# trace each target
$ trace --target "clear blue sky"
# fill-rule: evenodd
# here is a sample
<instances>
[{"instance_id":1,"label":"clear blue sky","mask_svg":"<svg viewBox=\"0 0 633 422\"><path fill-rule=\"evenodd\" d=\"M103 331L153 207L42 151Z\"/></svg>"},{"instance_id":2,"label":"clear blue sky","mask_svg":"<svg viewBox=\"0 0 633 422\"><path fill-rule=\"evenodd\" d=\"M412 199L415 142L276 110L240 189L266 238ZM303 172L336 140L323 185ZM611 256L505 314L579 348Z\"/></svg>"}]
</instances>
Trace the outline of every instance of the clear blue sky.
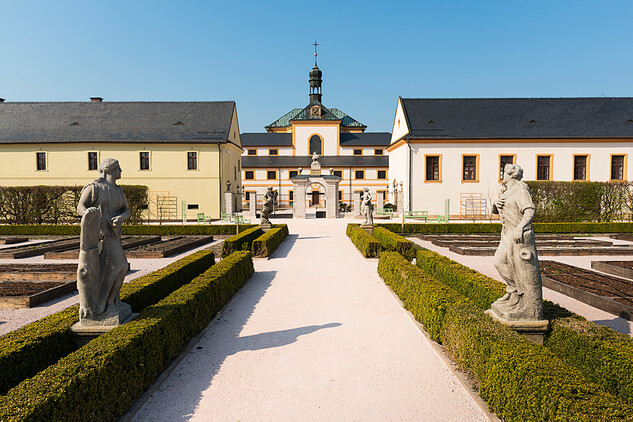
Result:
<instances>
[{"instance_id":1,"label":"clear blue sky","mask_svg":"<svg viewBox=\"0 0 633 422\"><path fill-rule=\"evenodd\" d=\"M328 107L336 107L368 126L368 131L390 131L398 96L433 98L472 97L538 97L633 96L633 1L436 1L247 1L36 1L0 0L0 96L8 101L87 101L90 96L101 96L106 101L181 101L236 100L241 132L256 132L293 108L308 104L308 73L313 65L313 41L320 43L318 63L323 72L323 103Z\"/></svg>"}]
</instances>

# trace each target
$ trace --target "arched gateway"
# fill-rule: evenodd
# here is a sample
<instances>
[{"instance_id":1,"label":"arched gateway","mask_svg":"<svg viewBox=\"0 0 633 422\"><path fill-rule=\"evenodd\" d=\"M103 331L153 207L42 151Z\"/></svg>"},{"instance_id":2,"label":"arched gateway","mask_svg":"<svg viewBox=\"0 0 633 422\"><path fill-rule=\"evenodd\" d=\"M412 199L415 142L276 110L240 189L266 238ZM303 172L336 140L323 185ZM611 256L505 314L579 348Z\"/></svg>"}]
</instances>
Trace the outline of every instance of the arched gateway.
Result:
<instances>
[{"instance_id":1,"label":"arched gateway","mask_svg":"<svg viewBox=\"0 0 633 422\"><path fill-rule=\"evenodd\" d=\"M310 175L301 173L289 180L293 183L293 189L297 198L293 203L293 218L306 218L306 195L311 194L315 197L311 199L311 203L325 203L326 218L336 218L338 215L338 198L339 184L342 178L331 174L325 175L321 174L321 168L317 154L314 154L310 172ZM323 202L321 200L319 191L310 187L314 185L321 185L325 190L325 197Z\"/></svg>"}]
</instances>

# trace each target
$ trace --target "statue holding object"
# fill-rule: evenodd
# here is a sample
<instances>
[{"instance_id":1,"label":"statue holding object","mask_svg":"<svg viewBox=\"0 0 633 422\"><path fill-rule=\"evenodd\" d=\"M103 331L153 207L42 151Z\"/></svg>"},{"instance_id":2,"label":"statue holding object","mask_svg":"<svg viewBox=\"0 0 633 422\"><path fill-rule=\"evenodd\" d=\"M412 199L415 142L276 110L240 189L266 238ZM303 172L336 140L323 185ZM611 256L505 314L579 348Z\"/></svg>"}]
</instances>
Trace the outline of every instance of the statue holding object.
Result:
<instances>
[{"instance_id":1,"label":"statue holding object","mask_svg":"<svg viewBox=\"0 0 633 422\"><path fill-rule=\"evenodd\" d=\"M361 201L361 215L365 217L365 221L361 224L364 226L373 226L373 210L372 197L367 187L365 187L363 195Z\"/></svg>"},{"instance_id":2,"label":"statue holding object","mask_svg":"<svg viewBox=\"0 0 633 422\"><path fill-rule=\"evenodd\" d=\"M101 162L99 169L101 176L83 188L77 209L78 213L81 217L81 229L79 263L77 274L77 283L80 300L79 318L81 326L116 326L127 320L133 314L130 305L120 301L119 293L128 269L128 262L121 243L121 224L131 216L127 201L121 188L115 181L121 177L121 169L117 160L107 157Z\"/></svg>"},{"instance_id":3,"label":"statue holding object","mask_svg":"<svg viewBox=\"0 0 633 422\"><path fill-rule=\"evenodd\" d=\"M273 191L273 187L268 187L267 191L263 198L263 203L261 211L260 226L264 228L269 228L273 226L269 220L270 215L273 211L274 203L277 197L277 192Z\"/></svg>"}]
</instances>

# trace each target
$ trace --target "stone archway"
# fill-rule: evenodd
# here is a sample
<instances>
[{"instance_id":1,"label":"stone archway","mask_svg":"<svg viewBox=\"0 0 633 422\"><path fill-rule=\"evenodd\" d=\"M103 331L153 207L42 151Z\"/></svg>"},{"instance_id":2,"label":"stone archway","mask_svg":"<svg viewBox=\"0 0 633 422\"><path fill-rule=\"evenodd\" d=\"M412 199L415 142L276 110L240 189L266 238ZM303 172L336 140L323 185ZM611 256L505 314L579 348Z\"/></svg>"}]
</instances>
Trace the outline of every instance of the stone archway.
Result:
<instances>
[{"instance_id":1,"label":"stone archway","mask_svg":"<svg viewBox=\"0 0 633 422\"><path fill-rule=\"evenodd\" d=\"M311 199L306 200L306 196L318 196L320 208L325 208L326 218L338 218L338 196L339 184L342 178L332 175L305 175L301 174L292 178L293 190L297 199L293 202L293 218L306 218L306 206L314 206L314 197L311 201L312 205L308 201ZM325 192L324 195L318 194L313 194L312 187L317 185L321 186Z\"/></svg>"}]
</instances>

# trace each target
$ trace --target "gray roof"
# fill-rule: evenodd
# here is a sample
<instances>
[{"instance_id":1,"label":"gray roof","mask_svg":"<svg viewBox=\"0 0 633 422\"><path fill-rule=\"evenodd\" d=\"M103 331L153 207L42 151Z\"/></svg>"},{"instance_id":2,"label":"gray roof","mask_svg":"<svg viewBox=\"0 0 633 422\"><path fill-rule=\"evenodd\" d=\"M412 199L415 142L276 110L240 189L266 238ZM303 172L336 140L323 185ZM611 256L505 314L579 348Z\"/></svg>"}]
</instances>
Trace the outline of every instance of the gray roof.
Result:
<instances>
[{"instance_id":1,"label":"gray roof","mask_svg":"<svg viewBox=\"0 0 633 422\"><path fill-rule=\"evenodd\" d=\"M633 98L509 98L477 99L409 99L401 98L410 133L406 138L421 139L425 138L472 139L502 139L575 138L633 138Z\"/></svg>"},{"instance_id":2,"label":"gray roof","mask_svg":"<svg viewBox=\"0 0 633 422\"><path fill-rule=\"evenodd\" d=\"M182 142L215 143L227 141L235 106L233 101L215 102L14 102L0 103L0 143L73 142L161 142L177 143Z\"/></svg>"},{"instance_id":3,"label":"gray roof","mask_svg":"<svg viewBox=\"0 0 633 422\"><path fill-rule=\"evenodd\" d=\"M340 133L340 144L342 147L365 146L382 146L386 147L390 145L391 134L387 132L372 132L368 133Z\"/></svg>"},{"instance_id":4,"label":"gray roof","mask_svg":"<svg viewBox=\"0 0 633 422\"><path fill-rule=\"evenodd\" d=\"M292 133L269 133L245 133L241 134L242 147L270 146L285 146L292 147Z\"/></svg>"},{"instance_id":5,"label":"gray roof","mask_svg":"<svg viewBox=\"0 0 633 422\"><path fill-rule=\"evenodd\" d=\"M242 156L242 168L289 167L296 168L301 167L307 169L311 168L312 156ZM358 156L350 155L348 156L320 156L319 161L323 169L331 167L389 167L389 156Z\"/></svg>"}]
</instances>

